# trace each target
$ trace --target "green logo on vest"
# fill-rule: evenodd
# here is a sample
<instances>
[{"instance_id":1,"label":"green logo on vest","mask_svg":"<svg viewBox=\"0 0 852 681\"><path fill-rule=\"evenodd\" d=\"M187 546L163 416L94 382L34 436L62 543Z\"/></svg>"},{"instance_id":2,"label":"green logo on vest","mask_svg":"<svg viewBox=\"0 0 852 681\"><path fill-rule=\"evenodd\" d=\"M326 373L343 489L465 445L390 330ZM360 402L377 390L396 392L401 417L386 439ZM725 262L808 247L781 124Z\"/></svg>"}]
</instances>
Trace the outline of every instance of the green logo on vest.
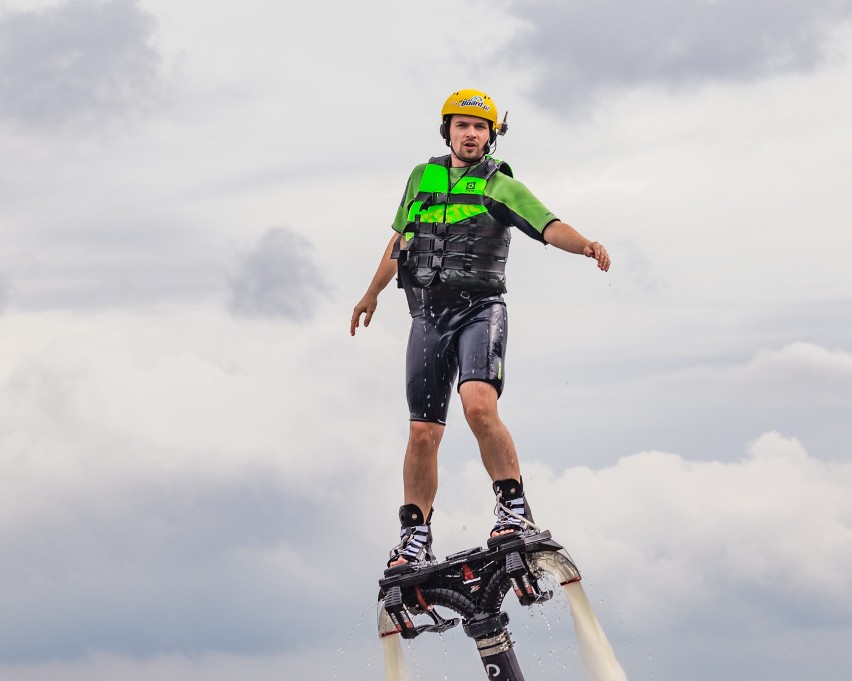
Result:
<instances>
[{"instance_id":1,"label":"green logo on vest","mask_svg":"<svg viewBox=\"0 0 852 681\"><path fill-rule=\"evenodd\" d=\"M466 190L469 191L474 191L476 188L476 183L474 182L467 182L466 185Z\"/></svg>"}]
</instances>

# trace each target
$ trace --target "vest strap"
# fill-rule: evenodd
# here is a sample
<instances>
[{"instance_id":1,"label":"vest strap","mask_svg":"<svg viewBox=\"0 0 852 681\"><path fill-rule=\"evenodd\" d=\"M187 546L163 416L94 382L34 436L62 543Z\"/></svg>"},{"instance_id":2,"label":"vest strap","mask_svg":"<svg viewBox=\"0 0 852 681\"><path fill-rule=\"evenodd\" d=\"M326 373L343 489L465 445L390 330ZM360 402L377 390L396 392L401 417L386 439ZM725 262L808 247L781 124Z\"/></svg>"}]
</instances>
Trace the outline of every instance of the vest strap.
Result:
<instances>
[{"instance_id":1,"label":"vest strap","mask_svg":"<svg viewBox=\"0 0 852 681\"><path fill-rule=\"evenodd\" d=\"M431 255L441 255L445 253L454 253L496 258L507 258L509 251L509 243L505 241L499 244L487 243L477 240L455 241L449 241L439 238L425 239L419 244L423 247L418 250L418 254ZM409 252L408 257L409 261L413 258Z\"/></svg>"},{"instance_id":2,"label":"vest strap","mask_svg":"<svg viewBox=\"0 0 852 681\"><path fill-rule=\"evenodd\" d=\"M409 261L417 267L434 268L448 270L471 271L474 267L477 272L500 274L505 272L506 261L470 254L458 253L428 253L409 256Z\"/></svg>"},{"instance_id":3,"label":"vest strap","mask_svg":"<svg viewBox=\"0 0 852 681\"><path fill-rule=\"evenodd\" d=\"M425 210L433 205L450 204L473 205L484 205L484 198L481 194L425 192L419 192L414 198L412 203L419 201L421 202L420 210Z\"/></svg>"},{"instance_id":4,"label":"vest strap","mask_svg":"<svg viewBox=\"0 0 852 681\"><path fill-rule=\"evenodd\" d=\"M455 223L428 222L416 221L416 233L425 236L472 236L488 238L503 238L507 232L503 225L471 220Z\"/></svg>"}]
</instances>

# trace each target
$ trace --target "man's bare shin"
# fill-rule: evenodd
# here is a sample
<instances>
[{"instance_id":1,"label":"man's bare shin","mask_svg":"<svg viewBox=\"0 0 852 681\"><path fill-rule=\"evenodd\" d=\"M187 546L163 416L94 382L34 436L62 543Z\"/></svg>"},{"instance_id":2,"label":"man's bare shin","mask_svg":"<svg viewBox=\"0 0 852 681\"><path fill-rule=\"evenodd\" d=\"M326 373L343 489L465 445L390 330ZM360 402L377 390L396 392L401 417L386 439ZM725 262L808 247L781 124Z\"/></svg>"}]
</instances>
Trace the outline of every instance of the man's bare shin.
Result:
<instances>
[{"instance_id":1,"label":"man's bare shin","mask_svg":"<svg viewBox=\"0 0 852 681\"><path fill-rule=\"evenodd\" d=\"M493 481L508 479L520 480L520 469L516 450L510 434L505 425L498 418L498 423L494 424L486 436L478 440L483 465Z\"/></svg>"},{"instance_id":2,"label":"man's bare shin","mask_svg":"<svg viewBox=\"0 0 852 681\"><path fill-rule=\"evenodd\" d=\"M427 517L437 494L438 482L438 450L445 427L437 423L413 422L410 427L410 434L403 467L404 504L416 504Z\"/></svg>"},{"instance_id":3,"label":"man's bare shin","mask_svg":"<svg viewBox=\"0 0 852 681\"><path fill-rule=\"evenodd\" d=\"M470 381L463 384L460 391L468 423L478 443L483 464L492 480L513 479L520 480L520 469L516 449L508 429L499 417L497 410L497 393L491 385L482 382Z\"/></svg>"}]
</instances>

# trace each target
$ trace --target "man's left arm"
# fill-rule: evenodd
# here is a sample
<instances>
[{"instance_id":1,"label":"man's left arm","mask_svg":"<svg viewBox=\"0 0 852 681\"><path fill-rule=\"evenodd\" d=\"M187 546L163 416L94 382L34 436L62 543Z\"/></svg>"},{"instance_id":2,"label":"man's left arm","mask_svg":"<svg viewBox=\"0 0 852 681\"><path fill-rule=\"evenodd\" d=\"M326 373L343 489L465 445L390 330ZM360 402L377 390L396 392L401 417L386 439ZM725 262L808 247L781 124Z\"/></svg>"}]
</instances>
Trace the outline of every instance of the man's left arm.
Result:
<instances>
[{"instance_id":1,"label":"man's left arm","mask_svg":"<svg viewBox=\"0 0 852 681\"><path fill-rule=\"evenodd\" d=\"M608 271L610 264L610 257L604 246L598 242L589 240L568 224L555 219L547 225L542 234L545 242L569 253L581 254L596 260L599 268L603 271Z\"/></svg>"}]
</instances>

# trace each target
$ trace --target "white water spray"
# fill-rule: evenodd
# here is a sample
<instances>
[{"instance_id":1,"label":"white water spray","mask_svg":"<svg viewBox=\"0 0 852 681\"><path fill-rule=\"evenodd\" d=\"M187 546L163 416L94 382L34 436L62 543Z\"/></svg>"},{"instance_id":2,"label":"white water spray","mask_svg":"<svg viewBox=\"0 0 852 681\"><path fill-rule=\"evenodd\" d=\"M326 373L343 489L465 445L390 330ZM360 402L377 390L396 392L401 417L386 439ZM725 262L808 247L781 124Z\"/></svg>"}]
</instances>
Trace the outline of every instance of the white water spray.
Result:
<instances>
[{"instance_id":1,"label":"white water spray","mask_svg":"<svg viewBox=\"0 0 852 681\"><path fill-rule=\"evenodd\" d=\"M580 581L580 575L572 560L560 552L537 553L533 558L533 562L538 569L548 572L558 579L568 600L577 636L581 656L588 673L590 681L627 681L626 674L616 658L611 646L593 610Z\"/></svg>"},{"instance_id":2,"label":"white water spray","mask_svg":"<svg viewBox=\"0 0 852 681\"><path fill-rule=\"evenodd\" d=\"M590 603L579 580L564 585L563 588L569 603L578 641L580 653L589 675L590 681L627 681L626 674L616 658L613 650L591 607Z\"/></svg>"},{"instance_id":3,"label":"white water spray","mask_svg":"<svg viewBox=\"0 0 852 681\"><path fill-rule=\"evenodd\" d=\"M387 681L409 681L409 679L401 644L401 637L398 632L395 625L388 615L383 605L380 605L378 615L378 628L384 656L386 677Z\"/></svg>"}]
</instances>

